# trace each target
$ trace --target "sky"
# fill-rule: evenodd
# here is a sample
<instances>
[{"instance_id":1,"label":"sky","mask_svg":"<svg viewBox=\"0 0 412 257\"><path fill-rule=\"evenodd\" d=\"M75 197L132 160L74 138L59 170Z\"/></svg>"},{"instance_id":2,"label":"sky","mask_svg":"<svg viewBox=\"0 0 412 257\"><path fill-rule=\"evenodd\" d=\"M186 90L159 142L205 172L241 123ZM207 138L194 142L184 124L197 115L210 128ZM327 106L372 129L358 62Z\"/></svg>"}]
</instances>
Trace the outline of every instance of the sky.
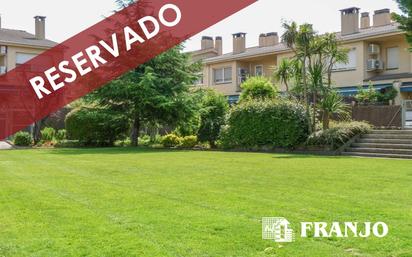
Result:
<instances>
[{"instance_id":1,"label":"sky","mask_svg":"<svg viewBox=\"0 0 412 257\"><path fill-rule=\"evenodd\" d=\"M200 39L202 35L211 36L223 36L224 52L232 52L232 33L247 32L247 46L256 46L258 42L258 37L260 33L275 32L282 33L281 24L282 20L293 21L300 23L308 22L314 24L314 28L321 33L340 31L340 9L355 6L361 8L361 12L368 12L372 15L374 10L389 8L393 11L400 12L393 0L291 0L258 0L258 2L218 23L188 40L185 44L187 51L198 50L200 46ZM73 0L69 1L43 0L25 0L23 9L20 1L2 1L0 12L2 16L2 27L25 30L34 33L34 15L47 16L46 25L46 32L47 38L57 42L62 42L108 16L116 7L114 0Z\"/></svg>"}]
</instances>

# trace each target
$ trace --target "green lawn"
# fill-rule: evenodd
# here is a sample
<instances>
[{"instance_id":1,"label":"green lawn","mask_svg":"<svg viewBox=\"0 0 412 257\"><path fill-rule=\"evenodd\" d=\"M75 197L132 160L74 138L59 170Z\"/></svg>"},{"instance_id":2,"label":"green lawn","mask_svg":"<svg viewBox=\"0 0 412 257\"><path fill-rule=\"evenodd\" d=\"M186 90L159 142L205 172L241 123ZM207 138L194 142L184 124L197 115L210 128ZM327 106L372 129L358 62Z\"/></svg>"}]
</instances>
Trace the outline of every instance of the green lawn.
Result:
<instances>
[{"instance_id":1,"label":"green lawn","mask_svg":"<svg viewBox=\"0 0 412 257\"><path fill-rule=\"evenodd\" d=\"M102 257L211 256L311 256L412 256L412 161L324 157L246 153L164 151L123 149L90 149L68 150L25 150L0 152L0 257L16 257L35 256L39 257L88 256ZM390 231L388 237L382 239L372 238L327 239L299 238L293 243L280 245L261 239L261 217L286 217L296 231L300 221L384 221L389 225Z\"/></svg>"}]
</instances>

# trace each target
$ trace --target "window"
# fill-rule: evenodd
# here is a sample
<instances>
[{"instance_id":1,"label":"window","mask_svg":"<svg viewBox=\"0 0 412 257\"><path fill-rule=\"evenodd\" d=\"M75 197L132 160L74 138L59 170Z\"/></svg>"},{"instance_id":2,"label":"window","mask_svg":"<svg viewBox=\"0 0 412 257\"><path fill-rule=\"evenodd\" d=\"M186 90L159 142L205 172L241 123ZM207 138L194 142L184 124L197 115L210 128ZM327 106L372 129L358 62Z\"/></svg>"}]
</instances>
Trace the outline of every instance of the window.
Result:
<instances>
[{"instance_id":1,"label":"window","mask_svg":"<svg viewBox=\"0 0 412 257\"><path fill-rule=\"evenodd\" d=\"M263 73L263 67L262 65L259 65L255 66L255 76L261 76L265 75Z\"/></svg>"},{"instance_id":2,"label":"window","mask_svg":"<svg viewBox=\"0 0 412 257\"><path fill-rule=\"evenodd\" d=\"M35 57L37 55L33 54L17 53L16 56L16 66L17 66L21 65Z\"/></svg>"},{"instance_id":3,"label":"window","mask_svg":"<svg viewBox=\"0 0 412 257\"><path fill-rule=\"evenodd\" d=\"M231 67L227 67L225 68L215 69L213 70L214 78L214 83L216 84L220 84L231 83L232 81L232 69Z\"/></svg>"},{"instance_id":4,"label":"window","mask_svg":"<svg viewBox=\"0 0 412 257\"><path fill-rule=\"evenodd\" d=\"M387 48L387 69L398 69L399 67L399 48L397 47L393 47L391 48Z\"/></svg>"},{"instance_id":5,"label":"window","mask_svg":"<svg viewBox=\"0 0 412 257\"><path fill-rule=\"evenodd\" d=\"M333 69L334 71L349 70L353 70L357 68L357 55L356 48L354 48L350 50L348 54L348 63L337 63L335 64Z\"/></svg>"}]
</instances>

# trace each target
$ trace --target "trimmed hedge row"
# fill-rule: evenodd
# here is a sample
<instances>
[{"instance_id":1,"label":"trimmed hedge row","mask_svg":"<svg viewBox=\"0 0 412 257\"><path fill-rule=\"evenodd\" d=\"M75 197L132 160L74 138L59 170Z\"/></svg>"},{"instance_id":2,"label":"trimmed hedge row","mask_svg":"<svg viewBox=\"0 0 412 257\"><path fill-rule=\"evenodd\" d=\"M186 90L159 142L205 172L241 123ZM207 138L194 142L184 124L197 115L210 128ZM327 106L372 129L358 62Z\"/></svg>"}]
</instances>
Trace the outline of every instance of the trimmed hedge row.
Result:
<instances>
[{"instance_id":1,"label":"trimmed hedge row","mask_svg":"<svg viewBox=\"0 0 412 257\"><path fill-rule=\"evenodd\" d=\"M332 124L330 129L319 131L314 133L309 137L307 141L307 145L312 146L328 146L333 149L337 149L342 146L346 143L352 138L357 135L361 135L366 134L370 132L372 128L368 123L364 122L358 122L355 121L351 122L343 122Z\"/></svg>"},{"instance_id":2,"label":"trimmed hedge row","mask_svg":"<svg viewBox=\"0 0 412 257\"><path fill-rule=\"evenodd\" d=\"M83 107L74 110L69 113L66 118L66 126L67 138L70 140L78 140L85 145L104 146L112 146L116 140L119 140L124 138L129 128L129 123L127 117L123 114L103 109Z\"/></svg>"},{"instance_id":3,"label":"trimmed hedge row","mask_svg":"<svg viewBox=\"0 0 412 257\"><path fill-rule=\"evenodd\" d=\"M229 116L228 123L222 134L222 146L225 148L245 148L266 146L270 146L276 148L290 148L304 143L307 139L309 122L303 106L286 100L270 100L266 101L252 101L246 102L234 107L231 111Z\"/></svg>"}]
</instances>

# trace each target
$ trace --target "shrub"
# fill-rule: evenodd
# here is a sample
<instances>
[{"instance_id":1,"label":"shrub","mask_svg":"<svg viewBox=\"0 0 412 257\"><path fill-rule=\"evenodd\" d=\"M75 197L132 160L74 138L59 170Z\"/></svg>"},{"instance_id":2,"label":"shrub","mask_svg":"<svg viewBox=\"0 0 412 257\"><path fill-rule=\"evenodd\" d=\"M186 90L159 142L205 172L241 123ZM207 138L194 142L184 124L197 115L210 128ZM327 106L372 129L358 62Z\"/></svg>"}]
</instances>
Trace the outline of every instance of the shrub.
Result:
<instances>
[{"instance_id":1,"label":"shrub","mask_svg":"<svg viewBox=\"0 0 412 257\"><path fill-rule=\"evenodd\" d=\"M64 129L60 130L58 130L55 135L56 140L61 141L65 139L66 139L66 130Z\"/></svg>"},{"instance_id":2,"label":"shrub","mask_svg":"<svg viewBox=\"0 0 412 257\"><path fill-rule=\"evenodd\" d=\"M307 144L313 146L327 146L333 148L331 149L336 149L342 146L346 143L352 138L357 135L362 135L367 133L371 131L371 127L368 123L362 122L342 122L338 123L332 123L330 129L323 130L313 133L308 139Z\"/></svg>"},{"instance_id":3,"label":"shrub","mask_svg":"<svg viewBox=\"0 0 412 257\"><path fill-rule=\"evenodd\" d=\"M264 77L251 77L245 81L241 86L242 90L242 93L240 97L240 101L259 100L269 99L273 99L279 96L279 92L278 88L274 87L273 85L268 78Z\"/></svg>"},{"instance_id":4,"label":"shrub","mask_svg":"<svg viewBox=\"0 0 412 257\"><path fill-rule=\"evenodd\" d=\"M54 147L59 148L76 148L84 146L82 143L77 140L62 140L55 143Z\"/></svg>"},{"instance_id":5,"label":"shrub","mask_svg":"<svg viewBox=\"0 0 412 257\"><path fill-rule=\"evenodd\" d=\"M175 147L180 145L181 143L182 138L174 134L169 134L163 137L161 142L164 147Z\"/></svg>"},{"instance_id":6,"label":"shrub","mask_svg":"<svg viewBox=\"0 0 412 257\"><path fill-rule=\"evenodd\" d=\"M55 133L56 133L54 129L50 127L47 127L42 130L41 131L41 139L44 141L52 141L54 139L55 135Z\"/></svg>"},{"instance_id":7,"label":"shrub","mask_svg":"<svg viewBox=\"0 0 412 257\"><path fill-rule=\"evenodd\" d=\"M284 100L272 101L259 102L255 101L246 102L234 107L231 111L228 121L228 125L224 130L222 134L222 145L226 148L245 148L266 146L279 147L294 147L306 141L308 136L308 128L309 122L306 115L305 108L301 105Z\"/></svg>"},{"instance_id":8,"label":"shrub","mask_svg":"<svg viewBox=\"0 0 412 257\"><path fill-rule=\"evenodd\" d=\"M181 144L179 145L183 148L194 148L197 144L198 140L197 136L187 136L181 139Z\"/></svg>"},{"instance_id":9,"label":"shrub","mask_svg":"<svg viewBox=\"0 0 412 257\"><path fill-rule=\"evenodd\" d=\"M359 103L364 104L372 104L377 102L378 98L378 94L375 89L372 83L370 83L367 89L366 89L361 86L358 87L358 92L355 98Z\"/></svg>"},{"instance_id":10,"label":"shrub","mask_svg":"<svg viewBox=\"0 0 412 257\"><path fill-rule=\"evenodd\" d=\"M14 144L17 146L31 146L33 141L33 139L31 135L27 132L19 132L14 135Z\"/></svg>"},{"instance_id":11,"label":"shrub","mask_svg":"<svg viewBox=\"0 0 412 257\"><path fill-rule=\"evenodd\" d=\"M198 138L201 142L208 142L213 149L220 134L221 127L225 124L225 118L228 108L228 103L226 98L222 95L214 91L210 90L207 91L202 100L200 112L200 126L197 134Z\"/></svg>"},{"instance_id":12,"label":"shrub","mask_svg":"<svg viewBox=\"0 0 412 257\"><path fill-rule=\"evenodd\" d=\"M129 127L129 123L127 117L120 113L104 109L83 107L76 109L69 113L66 118L66 122L67 138L70 140L77 140L86 145L103 146L112 145L117 140L124 139Z\"/></svg>"}]
</instances>

